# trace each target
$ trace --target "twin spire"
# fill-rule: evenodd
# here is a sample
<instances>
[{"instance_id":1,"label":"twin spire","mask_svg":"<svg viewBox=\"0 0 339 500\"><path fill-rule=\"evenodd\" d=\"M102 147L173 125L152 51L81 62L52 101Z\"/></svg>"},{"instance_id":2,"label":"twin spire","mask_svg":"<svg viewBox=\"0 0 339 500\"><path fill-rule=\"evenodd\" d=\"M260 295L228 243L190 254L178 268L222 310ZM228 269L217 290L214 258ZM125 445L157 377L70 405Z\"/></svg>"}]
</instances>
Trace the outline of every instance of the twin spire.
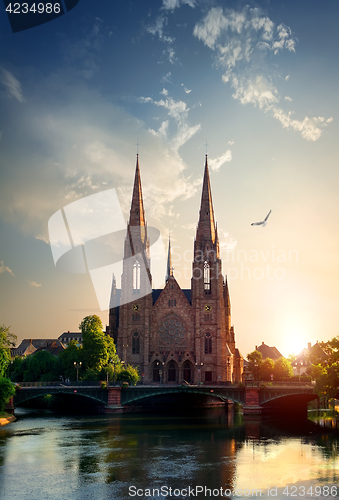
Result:
<instances>
[{"instance_id":1,"label":"twin spire","mask_svg":"<svg viewBox=\"0 0 339 500\"><path fill-rule=\"evenodd\" d=\"M139 165L139 158L137 153L136 167L134 183L132 199L130 214L129 225L134 226L145 226L145 215L143 203L143 198L142 193L140 172Z\"/></svg>"},{"instance_id":2,"label":"twin spire","mask_svg":"<svg viewBox=\"0 0 339 500\"><path fill-rule=\"evenodd\" d=\"M134 183L132 199L131 207L130 212L129 227L134 226L140 228L140 237L143 244L146 238L146 230L145 216L142 193L140 172L139 165L139 158L137 153L136 167Z\"/></svg>"},{"instance_id":3,"label":"twin spire","mask_svg":"<svg viewBox=\"0 0 339 500\"><path fill-rule=\"evenodd\" d=\"M204 175L202 193L198 227L197 228L196 241L212 241L213 245L216 241L216 230L213 207L212 198L209 175L208 163L206 154Z\"/></svg>"},{"instance_id":4,"label":"twin spire","mask_svg":"<svg viewBox=\"0 0 339 500\"><path fill-rule=\"evenodd\" d=\"M216 229L212 199L209 175L208 163L206 154L204 175L199 220L196 236L196 241L211 241L214 245L217 238L216 233ZM146 226L140 175L139 162L139 156L137 153L136 167L133 191L129 222L129 226L135 226L140 227L141 238L143 243L145 238L145 226ZM169 240L166 276L166 282L173 274L171 256L170 237Z\"/></svg>"}]
</instances>

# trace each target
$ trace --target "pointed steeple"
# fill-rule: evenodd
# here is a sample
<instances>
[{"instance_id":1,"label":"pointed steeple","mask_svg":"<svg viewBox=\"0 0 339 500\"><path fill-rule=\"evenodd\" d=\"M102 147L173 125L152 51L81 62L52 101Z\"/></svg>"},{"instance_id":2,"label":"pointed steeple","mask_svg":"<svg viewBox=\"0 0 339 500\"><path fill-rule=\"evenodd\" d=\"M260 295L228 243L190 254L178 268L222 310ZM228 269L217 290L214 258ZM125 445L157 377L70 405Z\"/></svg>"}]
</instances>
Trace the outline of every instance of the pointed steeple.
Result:
<instances>
[{"instance_id":1,"label":"pointed steeple","mask_svg":"<svg viewBox=\"0 0 339 500\"><path fill-rule=\"evenodd\" d=\"M139 159L137 154L136 168L135 175L133 192L132 199L130 214L129 225L132 226L145 226L145 216L143 202L139 164Z\"/></svg>"},{"instance_id":2,"label":"pointed steeple","mask_svg":"<svg viewBox=\"0 0 339 500\"><path fill-rule=\"evenodd\" d=\"M209 175L208 162L206 153L205 167L203 183L199 221L197 229L196 240L198 241L209 240L214 244L216 240L216 231L213 206L212 202L212 198Z\"/></svg>"},{"instance_id":3,"label":"pointed steeple","mask_svg":"<svg viewBox=\"0 0 339 500\"><path fill-rule=\"evenodd\" d=\"M133 191L130 213L130 217L128 227L128 232L131 236L131 227L137 227L138 229L132 231L133 233L133 240L135 240L136 236L139 235L143 244L147 239L146 230L145 216L142 193L140 172L139 165L139 155L137 154L136 168L135 175Z\"/></svg>"},{"instance_id":4,"label":"pointed steeple","mask_svg":"<svg viewBox=\"0 0 339 500\"><path fill-rule=\"evenodd\" d=\"M165 281L167 282L170 276L173 276L173 272L171 256L170 235L169 237L168 254L167 265L166 276Z\"/></svg>"}]
</instances>

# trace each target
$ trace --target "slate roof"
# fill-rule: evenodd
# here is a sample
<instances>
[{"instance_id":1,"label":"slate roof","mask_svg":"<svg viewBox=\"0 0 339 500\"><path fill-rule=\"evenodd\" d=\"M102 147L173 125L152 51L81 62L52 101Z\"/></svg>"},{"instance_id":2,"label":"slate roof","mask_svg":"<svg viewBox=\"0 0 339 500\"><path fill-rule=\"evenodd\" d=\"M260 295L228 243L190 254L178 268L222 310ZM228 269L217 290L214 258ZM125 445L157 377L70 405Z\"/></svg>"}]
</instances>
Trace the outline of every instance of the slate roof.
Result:
<instances>
[{"instance_id":1,"label":"slate roof","mask_svg":"<svg viewBox=\"0 0 339 500\"><path fill-rule=\"evenodd\" d=\"M262 359L272 358L270 359L275 360L276 360L283 356L282 355L278 350L276 347L271 347L262 342L261 346L256 346L255 350L259 351L262 355Z\"/></svg>"}]
</instances>

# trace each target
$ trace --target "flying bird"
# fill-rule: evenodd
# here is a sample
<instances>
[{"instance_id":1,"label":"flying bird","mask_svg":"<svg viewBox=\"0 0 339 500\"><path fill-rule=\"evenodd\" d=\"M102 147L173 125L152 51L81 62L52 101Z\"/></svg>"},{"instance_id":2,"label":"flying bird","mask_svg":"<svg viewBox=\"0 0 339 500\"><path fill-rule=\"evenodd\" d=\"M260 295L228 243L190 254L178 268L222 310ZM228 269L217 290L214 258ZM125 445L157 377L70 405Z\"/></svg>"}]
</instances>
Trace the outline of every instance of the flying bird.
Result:
<instances>
[{"instance_id":1,"label":"flying bird","mask_svg":"<svg viewBox=\"0 0 339 500\"><path fill-rule=\"evenodd\" d=\"M271 213L271 209L263 221L259 222L251 223L251 226L258 225L262 225L260 226L265 227L267 223L268 218Z\"/></svg>"}]
</instances>

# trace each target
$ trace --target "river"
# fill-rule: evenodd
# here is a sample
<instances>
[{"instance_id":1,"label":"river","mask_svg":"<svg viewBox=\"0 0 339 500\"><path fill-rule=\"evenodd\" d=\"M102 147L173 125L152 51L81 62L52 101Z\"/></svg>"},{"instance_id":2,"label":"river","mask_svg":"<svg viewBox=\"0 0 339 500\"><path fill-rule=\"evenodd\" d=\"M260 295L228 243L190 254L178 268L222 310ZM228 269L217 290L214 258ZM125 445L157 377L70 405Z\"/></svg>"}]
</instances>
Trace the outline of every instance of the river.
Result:
<instances>
[{"instance_id":1,"label":"river","mask_svg":"<svg viewBox=\"0 0 339 500\"><path fill-rule=\"evenodd\" d=\"M339 496L339 478L338 441L335 435L305 424L298 429L265 422L243 422L240 416L233 417L220 408L188 415L129 414L69 416L59 415L47 410L37 411L17 409L17 421L0 429L0 500L106 500L190 498L293 498L333 498Z\"/></svg>"}]
</instances>

